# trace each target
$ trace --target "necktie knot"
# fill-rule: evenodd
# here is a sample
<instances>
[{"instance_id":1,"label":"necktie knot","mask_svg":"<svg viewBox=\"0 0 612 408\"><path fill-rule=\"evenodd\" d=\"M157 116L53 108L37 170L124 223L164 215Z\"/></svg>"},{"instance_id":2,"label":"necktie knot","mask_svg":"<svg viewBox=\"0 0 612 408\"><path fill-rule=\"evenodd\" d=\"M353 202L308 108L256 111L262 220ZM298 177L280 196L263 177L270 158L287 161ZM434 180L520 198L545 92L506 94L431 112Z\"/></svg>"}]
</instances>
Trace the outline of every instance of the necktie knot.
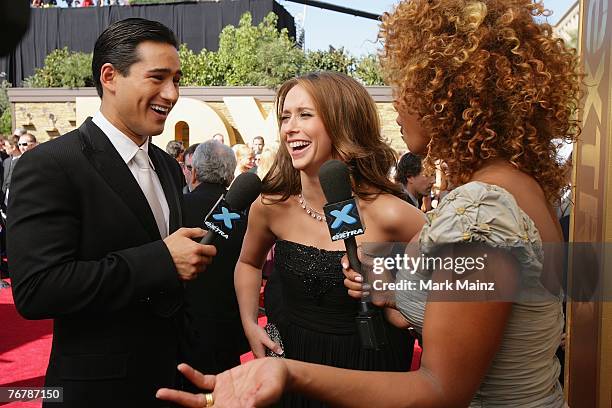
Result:
<instances>
[{"instance_id":1,"label":"necktie knot","mask_svg":"<svg viewBox=\"0 0 612 408\"><path fill-rule=\"evenodd\" d=\"M147 153L142 149L138 149L138 150L135 156L134 155L134 160L137 166L142 170L146 170L150 169L149 158Z\"/></svg>"}]
</instances>

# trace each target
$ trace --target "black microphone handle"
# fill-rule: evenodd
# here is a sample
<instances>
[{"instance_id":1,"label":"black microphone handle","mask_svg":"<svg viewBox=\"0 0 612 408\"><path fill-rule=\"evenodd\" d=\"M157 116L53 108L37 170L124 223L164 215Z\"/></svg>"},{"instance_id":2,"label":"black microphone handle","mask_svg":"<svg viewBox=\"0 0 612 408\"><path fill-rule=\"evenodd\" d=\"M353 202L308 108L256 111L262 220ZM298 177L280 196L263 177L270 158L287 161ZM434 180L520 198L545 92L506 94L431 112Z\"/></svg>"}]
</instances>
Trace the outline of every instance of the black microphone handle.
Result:
<instances>
[{"instance_id":1,"label":"black microphone handle","mask_svg":"<svg viewBox=\"0 0 612 408\"><path fill-rule=\"evenodd\" d=\"M345 239L344 238L344 242L350 267L358 273L361 274L361 263L359 260L357 253L357 246L355 237L349 237Z\"/></svg>"},{"instance_id":2,"label":"black microphone handle","mask_svg":"<svg viewBox=\"0 0 612 408\"><path fill-rule=\"evenodd\" d=\"M361 263L359 260L357 253L357 246L355 237L351 237L344 239L345 246L350 267L358 273L363 277L362 272ZM363 298L360 301L360 308L362 312L368 312L370 309L368 302ZM361 283L366 283L365 277Z\"/></svg>"},{"instance_id":3,"label":"black microphone handle","mask_svg":"<svg viewBox=\"0 0 612 408\"><path fill-rule=\"evenodd\" d=\"M201 239L200 244L207 245L213 245L213 243L217 234L210 230L208 230L206 235Z\"/></svg>"}]
</instances>

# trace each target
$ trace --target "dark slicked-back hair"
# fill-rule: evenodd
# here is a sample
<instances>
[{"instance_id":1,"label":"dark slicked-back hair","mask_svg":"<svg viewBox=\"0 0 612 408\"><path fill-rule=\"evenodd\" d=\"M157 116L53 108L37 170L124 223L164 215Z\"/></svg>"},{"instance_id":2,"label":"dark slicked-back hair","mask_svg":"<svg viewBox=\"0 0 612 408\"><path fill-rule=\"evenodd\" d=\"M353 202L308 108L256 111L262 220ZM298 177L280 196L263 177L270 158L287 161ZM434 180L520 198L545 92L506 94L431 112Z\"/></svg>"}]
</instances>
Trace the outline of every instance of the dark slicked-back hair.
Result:
<instances>
[{"instance_id":1,"label":"dark slicked-back hair","mask_svg":"<svg viewBox=\"0 0 612 408\"><path fill-rule=\"evenodd\" d=\"M102 97L103 90L100 78L101 67L106 63L111 63L121 75L127 76L132 65L140 60L136 49L140 43L147 41L170 44L178 50L178 41L172 31L164 25L158 22L140 18L128 18L114 23L104 30L95 43L92 64L93 79L99 96Z\"/></svg>"}]
</instances>

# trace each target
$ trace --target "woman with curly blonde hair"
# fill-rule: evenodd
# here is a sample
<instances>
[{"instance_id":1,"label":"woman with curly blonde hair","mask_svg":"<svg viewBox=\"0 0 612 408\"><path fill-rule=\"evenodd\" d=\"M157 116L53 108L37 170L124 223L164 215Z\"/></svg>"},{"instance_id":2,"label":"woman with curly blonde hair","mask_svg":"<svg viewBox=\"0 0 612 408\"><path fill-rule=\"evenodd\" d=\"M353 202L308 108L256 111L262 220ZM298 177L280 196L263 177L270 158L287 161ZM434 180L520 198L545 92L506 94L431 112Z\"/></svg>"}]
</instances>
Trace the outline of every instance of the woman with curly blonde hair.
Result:
<instances>
[{"instance_id":1,"label":"woman with curly blonde hair","mask_svg":"<svg viewBox=\"0 0 612 408\"><path fill-rule=\"evenodd\" d=\"M399 326L411 325L423 335L424 350L419 371L400 373L374 373L339 369L277 359L258 360L214 377L203 377L182 366L182 370L204 388L214 389L215 401L243 406L263 406L276 400L284 390L303 393L336 406L417 407L565 407L558 379L560 365L554 354L561 340L563 317L560 297L542 287L543 243L561 243L562 235L551 204L560 197L564 174L556 159L559 142L573 142L581 131L574 117L580 95L581 76L577 73L577 55L552 35L552 27L535 19L548 13L541 3L530 0L402 0L390 14L384 14L381 34L385 42L381 60L389 83L393 87L398 118L406 144L412 153L424 155L429 166L438 161L447 163L449 180L455 187L430 214L415 243L423 256L457 259L484 252L488 255L484 270L465 273L464 277L498 284L492 294L475 292L456 301L450 301L451 292L432 293L425 290L397 291L392 301L385 301L390 321ZM397 279L441 282L459 272L435 267L418 269L414 275L400 269ZM352 297L363 296L362 278L344 260L346 284ZM541 296L534 299L518 296L527 282ZM204 396L180 395L185 404Z\"/></svg>"}]
</instances>

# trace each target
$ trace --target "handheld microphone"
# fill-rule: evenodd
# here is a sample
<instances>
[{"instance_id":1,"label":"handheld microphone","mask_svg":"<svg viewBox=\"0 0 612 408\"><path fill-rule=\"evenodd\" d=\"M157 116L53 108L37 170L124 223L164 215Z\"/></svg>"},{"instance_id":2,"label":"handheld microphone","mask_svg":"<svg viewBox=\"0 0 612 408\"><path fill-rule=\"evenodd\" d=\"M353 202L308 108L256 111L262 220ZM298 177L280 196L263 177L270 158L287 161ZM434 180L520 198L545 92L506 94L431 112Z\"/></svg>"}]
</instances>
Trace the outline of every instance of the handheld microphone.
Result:
<instances>
[{"instance_id":1,"label":"handheld microphone","mask_svg":"<svg viewBox=\"0 0 612 408\"><path fill-rule=\"evenodd\" d=\"M319 181L328 202L324 208L325 215L332 241L343 239L351 268L363 276L360 262L357 255L357 247L355 236L363 234L365 229L361 222L356 202L352 195L349 170L345 163L337 160L330 160L323 164L319 171ZM379 350L387 344L385 329L380 311L374 308L363 298L360 302L360 311L356 319L358 330L363 348Z\"/></svg>"},{"instance_id":2,"label":"handheld microphone","mask_svg":"<svg viewBox=\"0 0 612 408\"><path fill-rule=\"evenodd\" d=\"M254 173L247 172L241 174L234 180L226 194L221 196L213 208L206 217L204 223L208 229L208 233L204 236L200 242L201 244L210 245L219 237L227 240L233 231L236 224L245 220L247 211L250 206L259 195L261 193L262 185L260 178Z\"/></svg>"}]
</instances>

